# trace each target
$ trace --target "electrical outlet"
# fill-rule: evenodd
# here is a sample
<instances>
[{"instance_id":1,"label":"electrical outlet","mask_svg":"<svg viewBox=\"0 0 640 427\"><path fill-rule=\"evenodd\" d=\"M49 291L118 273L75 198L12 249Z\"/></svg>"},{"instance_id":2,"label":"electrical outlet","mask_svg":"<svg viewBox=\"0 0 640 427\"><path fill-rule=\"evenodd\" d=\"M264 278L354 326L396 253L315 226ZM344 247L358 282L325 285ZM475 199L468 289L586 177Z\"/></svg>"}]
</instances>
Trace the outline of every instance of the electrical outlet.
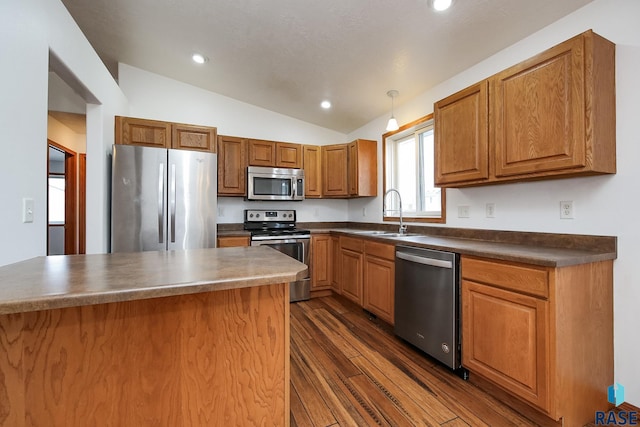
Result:
<instances>
[{"instance_id":1,"label":"electrical outlet","mask_svg":"<svg viewBox=\"0 0 640 427\"><path fill-rule=\"evenodd\" d=\"M469 218L470 216L470 207L468 206L458 206L458 217L461 218Z\"/></svg>"},{"instance_id":2,"label":"electrical outlet","mask_svg":"<svg viewBox=\"0 0 640 427\"><path fill-rule=\"evenodd\" d=\"M366 217L367 211L366 212L366 207L363 207L362 210L362 216L365 217Z\"/></svg>"},{"instance_id":3,"label":"electrical outlet","mask_svg":"<svg viewBox=\"0 0 640 427\"><path fill-rule=\"evenodd\" d=\"M219 205L217 210L218 212L218 217L222 218L223 216L224 218L224 208L220 206Z\"/></svg>"},{"instance_id":4,"label":"electrical outlet","mask_svg":"<svg viewBox=\"0 0 640 427\"><path fill-rule=\"evenodd\" d=\"M486 217L489 218L495 218L495 212L496 206L495 208L495 203L486 203Z\"/></svg>"},{"instance_id":5,"label":"electrical outlet","mask_svg":"<svg viewBox=\"0 0 640 427\"><path fill-rule=\"evenodd\" d=\"M573 219L574 217L574 210L573 201L561 201L560 204L560 218L563 219Z\"/></svg>"}]
</instances>

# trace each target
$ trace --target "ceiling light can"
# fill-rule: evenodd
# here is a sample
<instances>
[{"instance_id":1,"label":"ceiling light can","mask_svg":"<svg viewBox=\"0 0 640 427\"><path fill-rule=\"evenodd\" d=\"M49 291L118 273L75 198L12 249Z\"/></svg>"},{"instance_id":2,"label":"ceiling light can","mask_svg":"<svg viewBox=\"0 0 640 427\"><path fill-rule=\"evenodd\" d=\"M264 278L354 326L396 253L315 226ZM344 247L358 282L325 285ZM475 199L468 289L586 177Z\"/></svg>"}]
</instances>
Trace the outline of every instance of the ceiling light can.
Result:
<instances>
[{"instance_id":1,"label":"ceiling light can","mask_svg":"<svg viewBox=\"0 0 640 427\"><path fill-rule=\"evenodd\" d=\"M330 109L331 107L331 102L327 100L325 100L320 103L322 104L320 104L323 109Z\"/></svg>"},{"instance_id":2,"label":"ceiling light can","mask_svg":"<svg viewBox=\"0 0 640 427\"><path fill-rule=\"evenodd\" d=\"M443 11L447 9L451 6L452 0L433 0L433 4L432 2L433 8L437 11Z\"/></svg>"},{"instance_id":3,"label":"ceiling light can","mask_svg":"<svg viewBox=\"0 0 640 427\"><path fill-rule=\"evenodd\" d=\"M203 64L207 62L208 60L208 58L202 54L198 53L193 53L192 55L192 59L195 63L199 64Z\"/></svg>"}]
</instances>

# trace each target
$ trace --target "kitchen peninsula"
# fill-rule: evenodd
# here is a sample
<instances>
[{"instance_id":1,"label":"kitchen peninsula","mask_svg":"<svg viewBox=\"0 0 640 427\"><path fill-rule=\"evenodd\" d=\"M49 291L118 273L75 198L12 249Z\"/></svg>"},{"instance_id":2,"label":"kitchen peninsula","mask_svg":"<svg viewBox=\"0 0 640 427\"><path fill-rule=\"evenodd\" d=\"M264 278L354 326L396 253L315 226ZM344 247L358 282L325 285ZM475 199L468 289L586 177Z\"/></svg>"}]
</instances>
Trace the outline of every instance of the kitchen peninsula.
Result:
<instances>
[{"instance_id":1,"label":"kitchen peninsula","mask_svg":"<svg viewBox=\"0 0 640 427\"><path fill-rule=\"evenodd\" d=\"M48 425L57 426L90 425L289 425L289 283L303 276L307 266L263 245L258 247L72 256L39 257L0 268L0 426Z\"/></svg>"}]
</instances>

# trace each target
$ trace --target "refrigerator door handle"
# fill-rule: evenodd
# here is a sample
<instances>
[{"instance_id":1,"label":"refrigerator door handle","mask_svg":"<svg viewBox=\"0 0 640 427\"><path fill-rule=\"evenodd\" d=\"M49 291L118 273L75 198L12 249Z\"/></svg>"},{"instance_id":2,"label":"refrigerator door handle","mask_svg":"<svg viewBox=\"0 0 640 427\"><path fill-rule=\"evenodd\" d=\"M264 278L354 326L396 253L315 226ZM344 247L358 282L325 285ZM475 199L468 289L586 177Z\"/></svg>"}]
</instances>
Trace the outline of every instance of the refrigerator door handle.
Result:
<instances>
[{"instance_id":1,"label":"refrigerator door handle","mask_svg":"<svg viewBox=\"0 0 640 427\"><path fill-rule=\"evenodd\" d=\"M170 178L170 207L171 211L170 215L171 243L175 243L176 227L176 165L171 163Z\"/></svg>"},{"instance_id":2,"label":"refrigerator door handle","mask_svg":"<svg viewBox=\"0 0 640 427\"><path fill-rule=\"evenodd\" d=\"M159 163L158 189L158 227L159 243L162 244L164 243L164 225L165 221L164 214L165 208L164 204L165 196L164 189L165 191L164 180L164 163Z\"/></svg>"}]
</instances>

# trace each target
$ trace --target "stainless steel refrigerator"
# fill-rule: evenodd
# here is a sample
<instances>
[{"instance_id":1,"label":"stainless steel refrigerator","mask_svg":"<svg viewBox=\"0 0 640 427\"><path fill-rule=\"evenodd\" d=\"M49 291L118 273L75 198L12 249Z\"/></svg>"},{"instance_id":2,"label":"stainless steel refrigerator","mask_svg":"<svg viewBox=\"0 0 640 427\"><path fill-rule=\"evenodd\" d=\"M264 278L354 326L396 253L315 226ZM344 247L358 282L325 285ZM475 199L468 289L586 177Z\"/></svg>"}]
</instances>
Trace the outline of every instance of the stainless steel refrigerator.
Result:
<instances>
[{"instance_id":1,"label":"stainless steel refrigerator","mask_svg":"<svg viewBox=\"0 0 640 427\"><path fill-rule=\"evenodd\" d=\"M213 153L121 145L114 145L112 162L111 245L112 252L128 252L174 250L201 248L212 248L216 246L217 178L217 156Z\"/></svg>"}]
</instances>

